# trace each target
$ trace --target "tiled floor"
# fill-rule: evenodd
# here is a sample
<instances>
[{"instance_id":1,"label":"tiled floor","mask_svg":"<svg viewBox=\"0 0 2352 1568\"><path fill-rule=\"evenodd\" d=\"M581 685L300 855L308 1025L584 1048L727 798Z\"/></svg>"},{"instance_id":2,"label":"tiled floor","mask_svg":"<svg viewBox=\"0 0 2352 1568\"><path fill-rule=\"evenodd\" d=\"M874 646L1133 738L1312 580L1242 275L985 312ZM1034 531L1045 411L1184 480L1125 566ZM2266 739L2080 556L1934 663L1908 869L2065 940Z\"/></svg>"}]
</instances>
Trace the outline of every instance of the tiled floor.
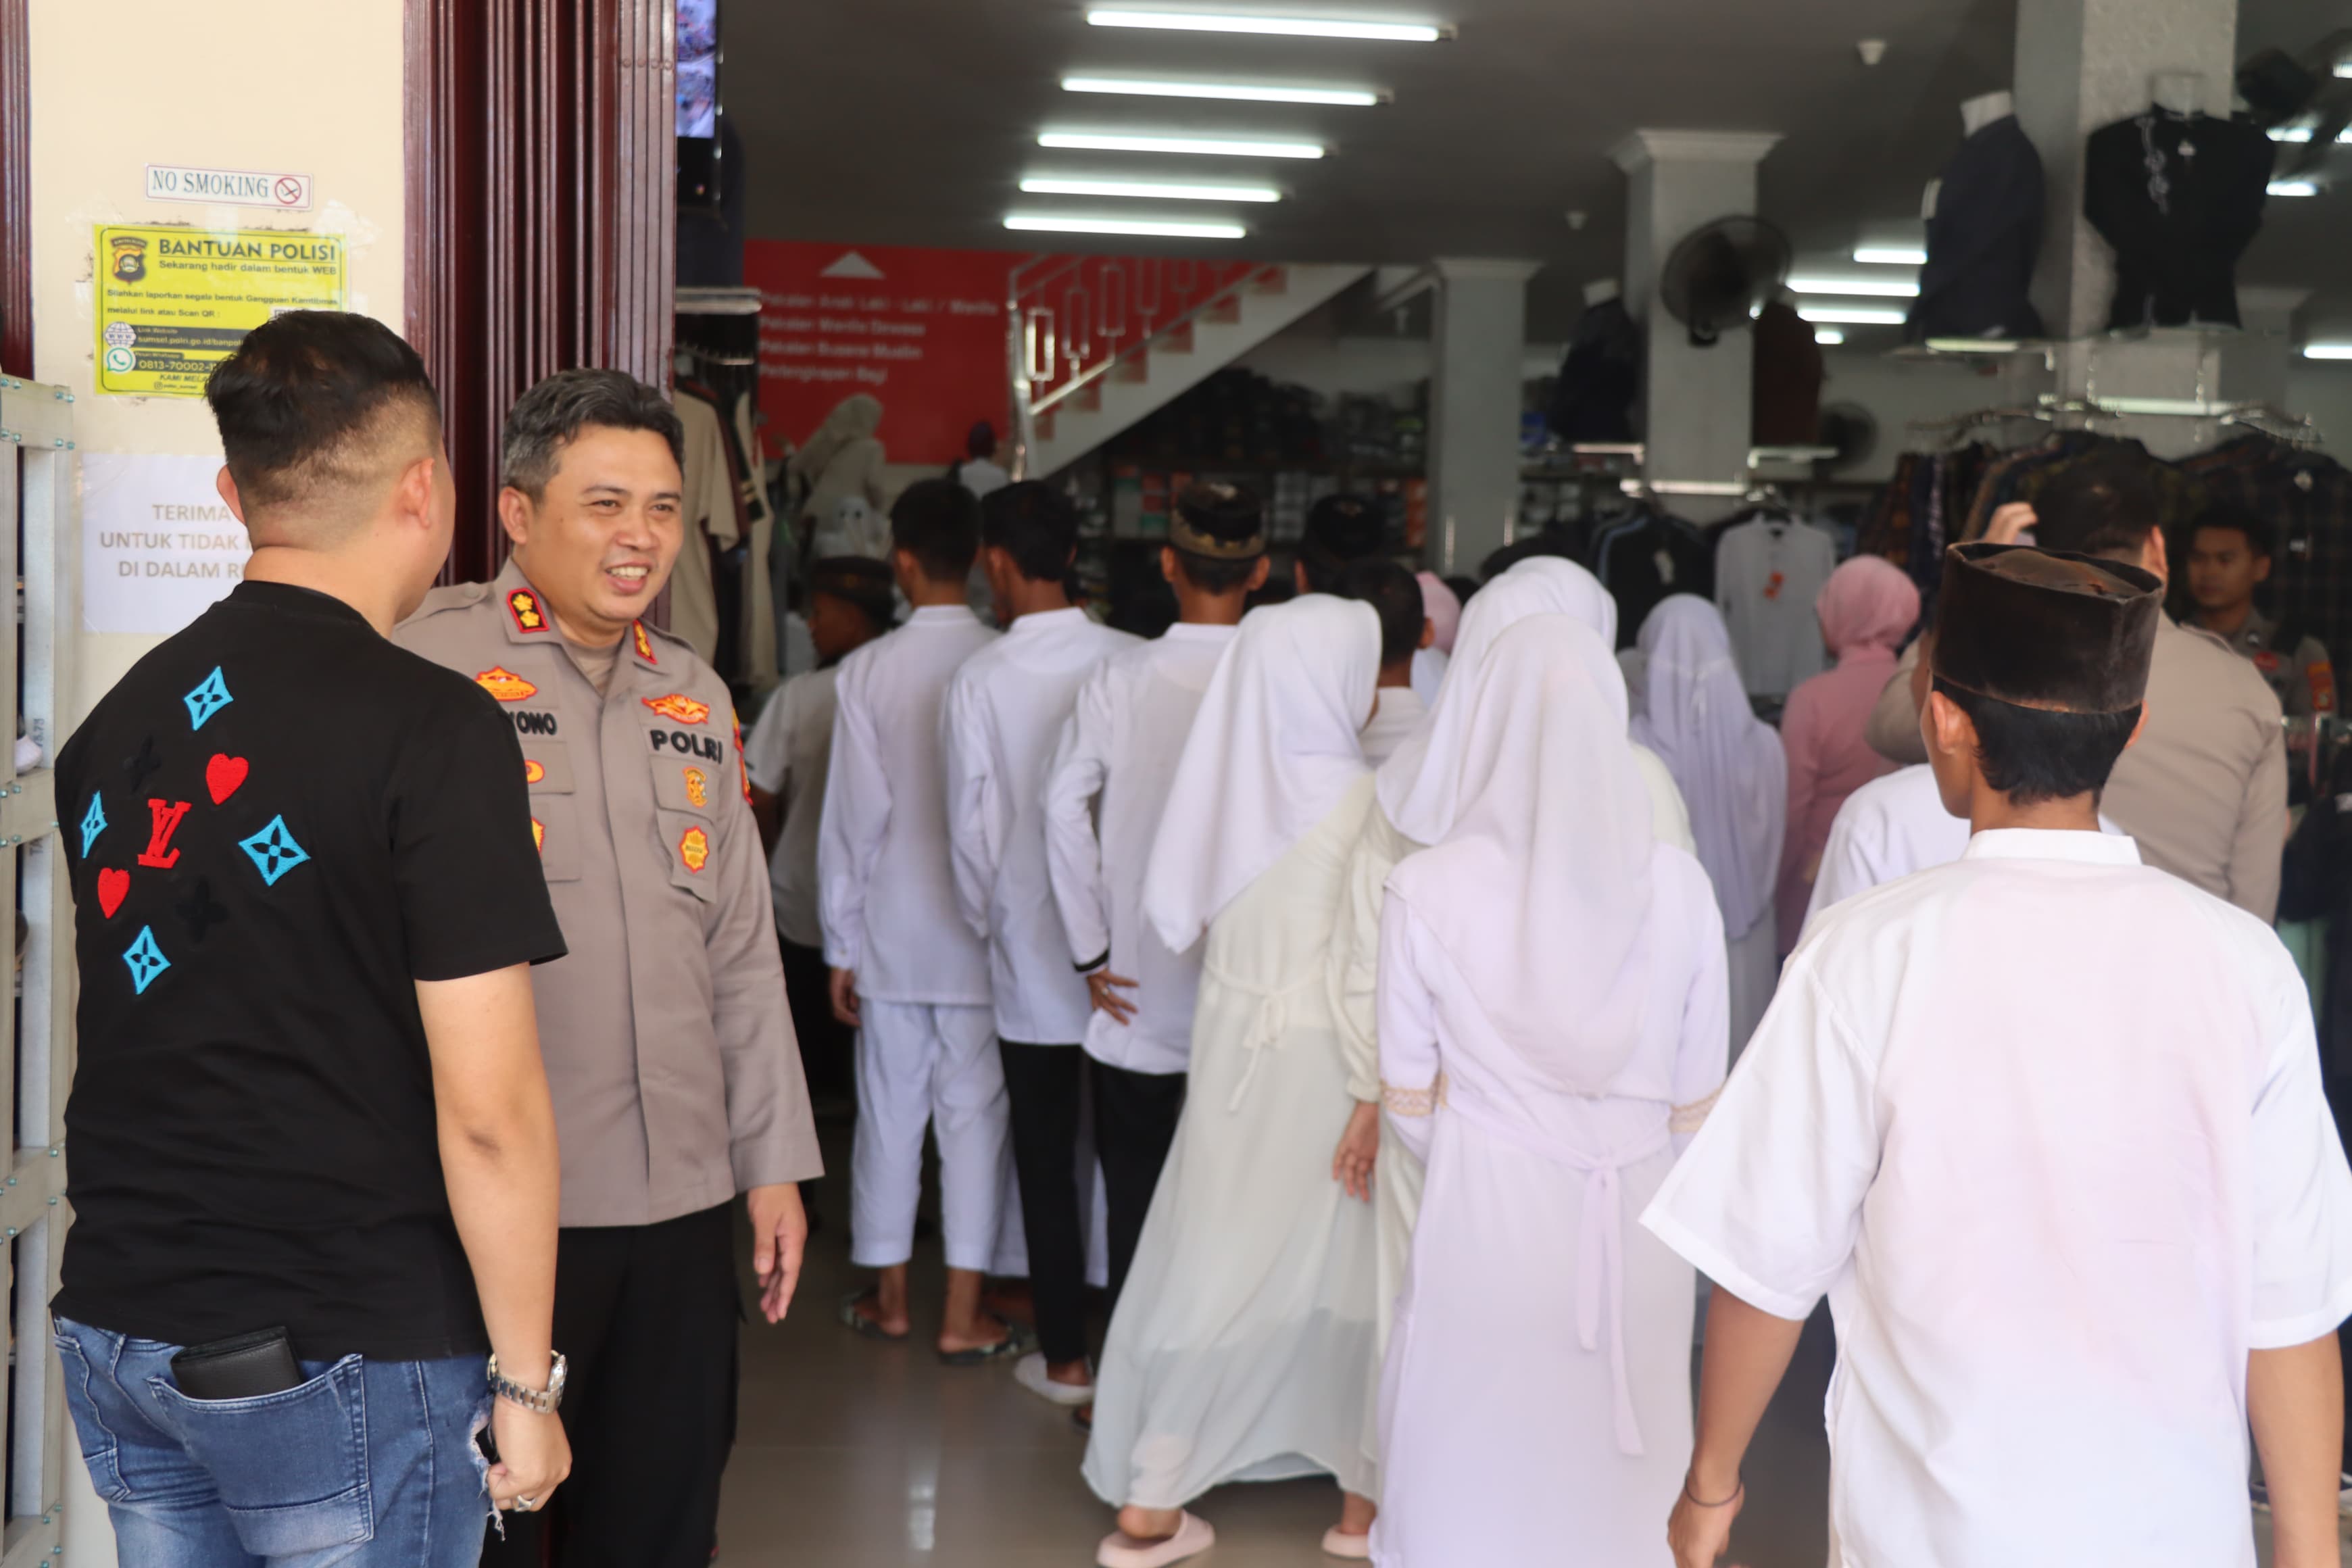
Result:
<instances>
[{"instance_id":1,"label":"tiled floor","mask_svg":"<svg viewBox=\"0 0 2352 1568\"><path fill-rule=\"evenodd\" d=\"M837 1178L814 1190L823 1222L793 1315L781 1328L747 1327L739 1444L728 1476L720 1525L721 1568L1085 1568L1111 1519L1078 1475L1085 1438L1065 1414L1018 1388L1008 1368L943 1369L928 1344L936 1328L940 1279L936 1242L918 1247L916 1343L886 1346L856 1337L833 1321L834 1303L856 1281L846 1262L845 1182ZM1822 1396L1831 1360L1826 1321L1816 1321L1770 1414L1749 1465L1750 1502L1740 1524L1733 1559L1752 1568L1820 1568L1825 1554L1826 1451L1821 1433ZM1198 1561L1203 1568L1328 1568L1316 1543L1337 1515L1337 1492L1328 1482L1221 1488L1196 1507L1219 1531L1219 1546ZM829 1168L845 1171L846 1141L828 1129Z\"/></svg>"}]
</instances>

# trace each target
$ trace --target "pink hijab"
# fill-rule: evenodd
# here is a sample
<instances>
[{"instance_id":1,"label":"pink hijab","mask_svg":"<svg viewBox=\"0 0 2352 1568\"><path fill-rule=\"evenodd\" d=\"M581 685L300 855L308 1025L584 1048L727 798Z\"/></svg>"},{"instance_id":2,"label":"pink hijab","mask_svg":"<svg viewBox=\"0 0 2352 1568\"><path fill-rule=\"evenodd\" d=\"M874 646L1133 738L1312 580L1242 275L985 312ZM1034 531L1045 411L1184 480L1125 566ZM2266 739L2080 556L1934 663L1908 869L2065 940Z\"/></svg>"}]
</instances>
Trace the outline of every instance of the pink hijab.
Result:
<instances>
[{"instance_id":1,"label":"pink hijab","mask_svg":"<svg viewBox=\"0 0 2352 1568\"><path fill-rule=\"evenodd\" d=\"M1462 605L1457 595L1435 574L1424 570L1416 574L1426 616L1432 624L1434 647L1442 653L1451 656L1462 612Z\"/></svg>"},{"instance_id":2,"label":"pink hijab","mask_svg":"<svg viewBox=\"0 0 2352 1568\"><path fill-rule=\"evenodd\" d=\"M1848 560L1834 570L1818 595L1815 607L1827 647L1838 660L1875 648L1891 657L1918 617L1921 605L1917 589L1906 573L1881 556L1864 555Z\"/></svg>"}]
</instances>

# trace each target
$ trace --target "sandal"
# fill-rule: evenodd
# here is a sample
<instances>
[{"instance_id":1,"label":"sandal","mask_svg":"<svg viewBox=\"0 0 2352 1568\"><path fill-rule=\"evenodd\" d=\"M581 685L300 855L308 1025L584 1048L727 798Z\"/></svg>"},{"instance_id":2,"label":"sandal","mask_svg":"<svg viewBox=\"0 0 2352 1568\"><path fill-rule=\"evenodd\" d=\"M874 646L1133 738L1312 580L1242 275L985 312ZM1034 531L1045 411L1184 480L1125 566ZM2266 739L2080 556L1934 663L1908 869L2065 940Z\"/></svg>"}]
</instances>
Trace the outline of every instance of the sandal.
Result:
<instances>
[{"instance_id":1,"label":"sandal","mask_svg":"<svg viewBox=\"0 0 2352 1568\"><path fill-rule=\"evenodd\" d=\"M1176 1533L1159 1542L1139 1542L1116 1531L1098 1545L1097 1561L1100 1568L1163 1568L1207 1551L1215 1543L1215 1533L1205 1521L1183 1511Z\"/></svg>"},{"instance_id":2,"label":"sandal","mask_svg":"<svg viewBox=\"0 0 2352 1568\"><path fill-rule=\"evenodd\" d=\"M992 1344L954 1352L939 1352L939 1358L942 1365L960 1368L980 1366L1024 1354L1034 1346L1026 1331L991 1312L987 1317L1005 1329L1005 1337Z\"/></svg>"},{"instance_id":3,"label":"sandal","mask_svg":"<svg viewBox=\"0 0 2352 1568\"><path fill-rule=\"evenodd\" d=\"M904 1343L908 1338L911 1331L894 1334L882 1328L874 1318L859 1310L860 1305L869 1300L878 1300L878 1291L871 1288L850 1291L840 1299L836 1311L837 1321L863 1337L886 1343Z\"/></svg>"}]
</instances>

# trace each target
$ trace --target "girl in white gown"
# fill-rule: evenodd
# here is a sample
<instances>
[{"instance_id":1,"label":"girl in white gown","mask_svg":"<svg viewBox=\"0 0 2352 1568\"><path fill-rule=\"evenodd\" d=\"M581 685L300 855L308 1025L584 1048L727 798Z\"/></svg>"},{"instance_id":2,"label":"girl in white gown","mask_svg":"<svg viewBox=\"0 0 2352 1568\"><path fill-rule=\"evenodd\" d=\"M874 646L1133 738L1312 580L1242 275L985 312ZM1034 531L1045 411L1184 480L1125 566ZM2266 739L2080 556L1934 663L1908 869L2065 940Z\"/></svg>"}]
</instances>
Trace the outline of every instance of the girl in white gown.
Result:
<instances>
[{"instance_id":1,"label":"girl in white gown","mask_svg":"<svg viewBox=\"0 0 2352 1568\"><path fill-rule=\"evenodd\" d=\"M1104 1348L1085 1475L1099 1497L1123 1510L1097 1560L1108 1568L1151 1568L1205 1550L1214 1532L1183 1506L1219 1483L1329 1473L1360 1500L1371 1485L1362 1443L1375 1314L1373 1215L1334 1180L1331 1152L1353 1108L1324 976L1345 868L1372 796L1356 736L1372 707L1381 639L1376 614L1363 603L1314 595L1249 614L1217 668L1180 763L1146 875L1143 911L1172 952L1207 939L1192 1038L1188 1099ZM1360 1557L1370 1504L1356 1501L1346 1517Z\"/></svg>"},{"instance_id":2,"label":"girl in white gown","mask_svg":"<svg viewBox=\"0 0 2352 1568\"><path fill-rule=\"evenodd\" d=\"M1673 595L1661 601L1639 628L1646 696L1632 726L1633 738L1664 760L1690 812L1698 859L1710 877L1727 935L1730 1002L1730 1049L1735 1061L1771 1000L1779 974L1773 902L1787 820L1787 762L1778 732L1755 716L1742 682L1726 623L1715 605L1694 595Z\"/></svg>"},{"instance_id":3,"label":"girl in white gown","mask_svg":"<svg viewBox=\"0 0 2352 1568\"><path fill-rule=\"evenodd\" d=\"M1496 639L1472 704L1454 823L1433 847L1405 858L1388 879L1379 971L1379 1027L1384 1099L1398 1131L1426 1160L1426 1183L1386 1360L1382 1394L1383 1494L1372 1555L1384 1568L1633 1567L1671 1563L1660 1521L1679 1489L1692 1447L1689 1372L1694 1270L1630 1219L1652 1197L1723 1081L1727 1056L1724 946L1714 895L1696 858L1654 839L1649 799L1626 742L1623 686L1608 647L1569 616L1537 616Z\"/></svg>"}]
</instances>

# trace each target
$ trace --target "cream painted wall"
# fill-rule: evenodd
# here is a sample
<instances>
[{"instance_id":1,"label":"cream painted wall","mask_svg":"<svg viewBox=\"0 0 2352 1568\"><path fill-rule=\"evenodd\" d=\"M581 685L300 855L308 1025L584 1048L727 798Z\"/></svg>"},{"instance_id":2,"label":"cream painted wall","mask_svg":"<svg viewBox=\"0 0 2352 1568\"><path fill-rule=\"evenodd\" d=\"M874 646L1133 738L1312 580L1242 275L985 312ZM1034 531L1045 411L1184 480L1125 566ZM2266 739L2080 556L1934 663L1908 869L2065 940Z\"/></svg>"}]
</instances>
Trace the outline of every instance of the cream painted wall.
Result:
<instances>
[{"instance_id":1,"label":"cream painted wall","mask_svg":"<svg viewBox=\"0 0 2352 1568\"><path fill-rule=\"evenodd\" d=\"M36 379L71 387L81 451L216 455L215 428L201 399L94 395L93 227L105 222L184 223L200 228L278 227L345 236L350 305L400 329L404 312L403 5L400 0L241 0L234 6L190 5L184 0L32 0L30 153ZM146 201L143 172L150 162L312 174L314 204L307 213ZM79 654L80 713L159 638L85 635Z\"/></svg>"},{"instance_id":2,"label":"cream painted wall","mask_svg":"<svg viewBox=\"0 0 2352 1568\"><path fill-rule=\"evenodd\" d=\"M215 431L202 400L95 395L92 228L102 222L185 223L203 228L279 227L340 234L347 238L350 306L400 328L404 311L403 0L241 0L234 6L191 5L185 0L30 0L30 159L36 378L72 389L80 450L216 456ZM310 174L314 206L302 214L146 201L143 172L150 162ZM68 1463L64 1561L87 1568L113 1568L112 1531L79 1463ZM78 716L160 638L82 635L79 650Z\"/></svg>"}]
</instances>

